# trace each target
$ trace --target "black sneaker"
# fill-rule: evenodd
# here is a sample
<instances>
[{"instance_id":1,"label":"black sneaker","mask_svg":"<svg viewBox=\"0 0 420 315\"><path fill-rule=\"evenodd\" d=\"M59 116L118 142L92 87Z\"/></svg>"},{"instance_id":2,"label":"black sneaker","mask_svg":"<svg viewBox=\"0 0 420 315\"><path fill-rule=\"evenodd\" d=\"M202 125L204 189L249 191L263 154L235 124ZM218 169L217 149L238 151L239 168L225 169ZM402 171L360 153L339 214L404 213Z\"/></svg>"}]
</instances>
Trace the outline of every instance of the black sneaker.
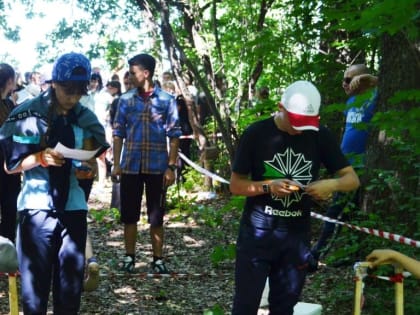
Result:
<instances>
[{"instance_id":1,"label":"black sneaker","mask_svg":"<svg viewBox=\"0 0 420 315\"><path fill-rule=\"evenodd\" d=\"M163 261L164 260L159 259L151 263L151 267L154 273L161 274L168 274L170 273L168 269L166 267Z\"/></svg>"},{"instance_id":2,"label":"black sneaker","mask_svg":"<svg viewBox=\"0 0 420 315\"><path fill-rule=\"evenodd\" d=\"M133 273L134 271L135 265L135 261L131 256L125 255L122 260L121 267L121 271L123 271L129 273Z\"/></svg>"}]
</instances>

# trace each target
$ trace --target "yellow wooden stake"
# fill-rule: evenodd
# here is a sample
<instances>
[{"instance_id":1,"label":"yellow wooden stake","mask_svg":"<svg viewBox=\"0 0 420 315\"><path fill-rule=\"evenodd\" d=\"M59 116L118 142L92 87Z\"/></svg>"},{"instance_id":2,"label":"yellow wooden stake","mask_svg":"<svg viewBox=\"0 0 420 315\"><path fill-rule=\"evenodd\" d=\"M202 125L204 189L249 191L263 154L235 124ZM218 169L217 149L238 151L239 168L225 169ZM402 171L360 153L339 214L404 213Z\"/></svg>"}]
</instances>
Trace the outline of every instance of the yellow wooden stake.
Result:
<instances>
[{"instance_id":1,"label":"yellow wooden stake","mask_svg":"<svg viewBox=\"0 0 420 315\"><path fill-rule=\"evenodd\" d=\"M367 268L371 266L369 262L359 262L354 265L355 277L355 284L354 311L353 315L361 315L362 300L363 292L363 285L364 287L363 279L367 274ZM401 276L401 279L395 282L394 286L395 290L394 296L395 300L395 315L404 315L404 302L403 281L403 277ZM399 266L394 266L394 271L395 275L401 275L403 274L403 268Z\"/></svg>"},{"instance_id":2,"label":"yellow wooden stake","mask_svg":"<svg viewBox=\"0 0 420 315\"><path fill-rule=\"evenodd\" d=\"M363 278L366 274L366 269L368 265L365 264L367 263L356 263L354 267L355 273L356 274L355 279L355 286L354 307L354 315L360 315L361 313L361 307L363 291Z\"/></svg>"},{"instance_id":3,"label":"yellow wooden stake","mask_svg":"<svg viewBox=\"0 0 420 315\"><path fill-rule=\"evenodd\" d=\"M401 281L399 281L395 282L395 314L398 315L403 315L404 313L404 301L403 282L403 277L401 277ZM395 274L402 274L404 270L403 270L401 266L394 266L395 270Z\"/></svg>"},{"instance_id":4,"label":"yellow wooden stake","mask_svg":"<svg viewBox=\"0 0 420 315\"><path fill-rule=\"evenodd\" d=\"M10 315L19 315L18 302L17 284L16 281L16 274L10 274L8 275L9 285L9 301L10 311Z\"/></svg>"}]
</instances>

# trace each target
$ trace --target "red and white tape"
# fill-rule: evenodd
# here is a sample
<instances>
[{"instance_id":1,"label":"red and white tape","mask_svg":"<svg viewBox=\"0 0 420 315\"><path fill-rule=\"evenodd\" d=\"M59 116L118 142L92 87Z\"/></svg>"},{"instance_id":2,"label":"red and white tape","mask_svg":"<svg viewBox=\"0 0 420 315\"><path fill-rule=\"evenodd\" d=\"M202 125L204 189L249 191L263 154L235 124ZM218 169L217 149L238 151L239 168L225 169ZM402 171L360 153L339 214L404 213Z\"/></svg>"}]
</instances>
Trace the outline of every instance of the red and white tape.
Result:
<instances>
[{"instance_id":1,"label":"red and white tape","mask_svg":"<svg viewBox=\"0 0 420 315\"><path fill-rule=\"evenodd\" d=\"M228 181L221 177L217 175L212 173L198 165L193 162L185 156L182 152L178 152L179 157L186 162L186 163L199 172L209 177L213 178L213 179L222 183L229 184L229 181Z\"/></svg>"},{"instance_id":2,"label":"red and white tape","mask_svg":"<svg viewBox=\"0 0 420 315\"><path fill-rule=\"evenodd\" d=\"M404 244L419 248L420 248L420 241L414 240L400 235L387 232L370 228L360 227L333 219L329 217L318 214L314 212L311 212L311 216L318 219L325 221L342 225L346 226L354 230L360 231L368 234L395 241ZM230 182L218 176L199 166L190 160L183 154L179 151L179 156L188 164L201 173L223 183L229 184Z\"/></svg>"},{"instance_id":3,"label":"red and white tape","mask_svg":"<svg viewBox=\"0 0 420 315\"><path fill-rule=\"evenodd\" d=\"M361 227L357 226L347 223L336 220L329 217L318 214L314 212L311 212L311 216L318 219L329 222L346 226L354 230L360 231L368 234L395 241L404 244L419 248L420 248L420 242L400 235L387 232L370 228Z\"/></svg>"}]
</instances>

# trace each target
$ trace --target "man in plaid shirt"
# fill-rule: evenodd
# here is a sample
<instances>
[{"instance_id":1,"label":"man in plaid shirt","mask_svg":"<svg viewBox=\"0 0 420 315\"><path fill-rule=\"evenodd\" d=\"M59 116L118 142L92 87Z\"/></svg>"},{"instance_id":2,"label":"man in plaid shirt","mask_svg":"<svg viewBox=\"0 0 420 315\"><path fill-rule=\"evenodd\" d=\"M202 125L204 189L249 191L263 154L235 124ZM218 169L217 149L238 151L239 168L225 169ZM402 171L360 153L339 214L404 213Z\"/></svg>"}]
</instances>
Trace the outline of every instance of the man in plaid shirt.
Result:
<instances>
[{"instance_id":1,"label":"man in plaid shirt","mask_svg":"<svg viewBox=\"0 0 420 315\"><path fill-rule=\"evenodd\" d=\"M153 260L151 267L155 273L169 273L163 261L163 244L164 240L163 221L165 210L163 205L167 186L174 184L180 132L175 97L154 85L153 78L156 63L154 58L147 54L139 54L129 60L129 72L135 88L124 94L120 98L113 126L113 143L114 164L112 175L114 179L120 177L121 221L124 225L124 237L126 254L122 260L122 270L130 273L134 271L135 263L135 249L137 233L137 223L140 219L141 201L144 188L146 193L147 212L153 252ZM169 151L167 139L169 137Z\"/></svg>"}]
</instances>

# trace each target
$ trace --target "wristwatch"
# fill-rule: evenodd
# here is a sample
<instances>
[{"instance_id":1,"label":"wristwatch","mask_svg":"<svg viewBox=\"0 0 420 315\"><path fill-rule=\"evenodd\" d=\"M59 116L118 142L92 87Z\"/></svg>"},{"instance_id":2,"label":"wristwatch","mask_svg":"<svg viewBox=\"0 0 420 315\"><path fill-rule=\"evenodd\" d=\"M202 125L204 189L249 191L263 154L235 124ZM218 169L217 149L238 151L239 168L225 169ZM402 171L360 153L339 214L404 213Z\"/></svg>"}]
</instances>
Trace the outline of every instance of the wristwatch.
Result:
<instances>
[{"instance_id":1,"label":"wristwatch","mask_svg":"<svg viewBox=\"0 0 420 315\"><path fill-rule=\"evenodd\" d=\"M270 193L270 188L269 184L262 184L262 186L264 193Z\"/></svg>"},{"instance_id":2,"label":"wristwatch","mask_svg":"<svg viewBox=\"0 0 420 315\"><path fill-rule=\"evenodd\" d=\"M177 168L177 166L173 164L169 164L168 167L170 170L174 172Z\"/></svg>"}]
</instances>

